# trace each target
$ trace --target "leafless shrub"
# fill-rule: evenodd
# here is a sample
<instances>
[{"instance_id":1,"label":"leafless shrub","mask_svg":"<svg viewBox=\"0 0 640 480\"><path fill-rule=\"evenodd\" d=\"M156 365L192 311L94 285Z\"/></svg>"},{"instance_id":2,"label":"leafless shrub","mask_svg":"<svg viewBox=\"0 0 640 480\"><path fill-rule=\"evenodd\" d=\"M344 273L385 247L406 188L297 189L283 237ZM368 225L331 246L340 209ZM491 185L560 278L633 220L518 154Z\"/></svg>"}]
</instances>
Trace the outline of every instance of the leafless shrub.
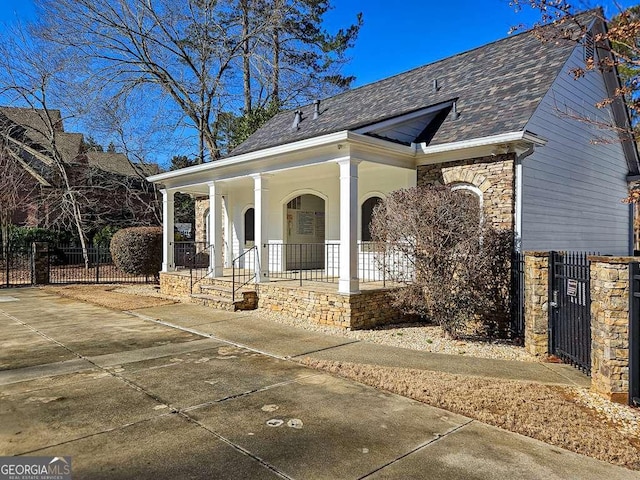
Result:
<instances>
[{"instance_id":1,"label":"leafless shrub","mask_svg":"<svg viewBox=\"0 0 640 480\"><path fill-rule=\"evenodd\" d=\"M505 330L505 321L509 312L509 273L512 238L511 232L499 231L483 221L477 197L463 190L454 191L447 187L428 186L399 190L392 193L375 208L371 226L372 238L383 248L395 250L394 255L400 255L407 259L407 267L415 273L409 278L404 272L389 267L386 274L396 282L407 286L393 293L393 304L406 313L420 314L441 325L447 333L456 336L465 331L470 324L480 322L485 328L485 334L495 335Z\"/></svg>"}]
</instances>

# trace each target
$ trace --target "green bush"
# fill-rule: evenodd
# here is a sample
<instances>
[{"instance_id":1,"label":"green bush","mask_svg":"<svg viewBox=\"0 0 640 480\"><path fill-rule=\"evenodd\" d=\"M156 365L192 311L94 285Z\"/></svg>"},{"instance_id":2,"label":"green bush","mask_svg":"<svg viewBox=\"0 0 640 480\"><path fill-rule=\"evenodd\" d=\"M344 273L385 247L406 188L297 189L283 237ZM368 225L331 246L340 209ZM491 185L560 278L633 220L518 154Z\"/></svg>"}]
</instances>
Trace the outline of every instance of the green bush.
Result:
<instances>
[{"instance_id":1,"label":"green bush","mask_svg":"<svg viewBox=\"0 0 640 480\"><path fill-rule=\"evenodd\" d=\"M30 246L32 242L46 242L59 245L60 244L68 244L74 237L70 232L62 231L58 231L41 228L19 227L14 227L10 229L9 236L10 243L14 245L26 245Z\"/></svg>"},{"instance_id":2,"label":"green bush","mask_svg":"<svg viewBox=\"0 0 640 480\"><path fill-rule=\"evenodd\" d=\"M106 247L110 246L111 239L116 232L120 230L120 228L115 226L105 226L94 235L92 242L94 246L98 247Z\"/></svg>"},{"instance_id":3,"label":"green bush","mask_svg":"<svg viewBox=\"0 0 640 480\"><path fill-rule=\"evenodd\" d=\"M110 249L113 262L120 269L126 273L134 275L152 275L157 276L161 268L162 258L162 228L158 227L133 227L120 230L114 234L111 240Z\"/></svg>"}]
</instances>

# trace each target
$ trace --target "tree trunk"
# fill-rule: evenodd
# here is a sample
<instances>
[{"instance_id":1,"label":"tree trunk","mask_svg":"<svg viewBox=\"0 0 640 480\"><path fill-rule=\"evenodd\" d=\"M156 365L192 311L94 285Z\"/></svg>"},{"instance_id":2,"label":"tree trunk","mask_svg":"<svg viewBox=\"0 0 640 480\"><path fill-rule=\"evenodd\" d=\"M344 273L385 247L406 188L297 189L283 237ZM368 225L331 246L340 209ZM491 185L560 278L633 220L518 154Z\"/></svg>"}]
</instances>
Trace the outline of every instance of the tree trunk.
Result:
<instances>
[{"instance_id":1,"label":"tree trunk","mask_svg":"<svg viewBox=\"0 0 640 480\"><path fill-rule=\"evenodd\" d=\"M249 27L249 0L241 0L240 5L242 12L242 45L243 67L243 79L244 101L244 115L250 115L252 108L251 85L250 56Z\"/></svg>"}]
</instances>

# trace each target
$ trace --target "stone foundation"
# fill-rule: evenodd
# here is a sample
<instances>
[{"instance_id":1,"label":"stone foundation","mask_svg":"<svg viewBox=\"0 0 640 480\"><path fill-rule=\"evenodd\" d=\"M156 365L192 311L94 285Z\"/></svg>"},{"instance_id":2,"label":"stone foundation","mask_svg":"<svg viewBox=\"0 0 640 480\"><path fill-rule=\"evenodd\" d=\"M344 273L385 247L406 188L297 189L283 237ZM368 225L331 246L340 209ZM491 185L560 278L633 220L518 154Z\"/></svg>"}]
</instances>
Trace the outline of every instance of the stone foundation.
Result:
<instances>
[{"instance_id":1,"label":"stone foundation","mask_svg":"<svg viewBox=\"0 0 640 480\"><path fill-rule=\"evenodd\" d=\"M413 320L390 305L389 293L393 289L384 289L365 291L358 294L346 295L337 293L333 285L321 286L316 288L293 286L284 286L277 282L257 284L257 297L251 292L243 295L242 304L238 309L251 309L257 307L268 311L279 312L295 318L308 319L319 324L336 326L353 329L364 329L386 324ZM170 273L160 273L160 290L162 294L191 298L190 276L175 272ZM193 288L193 295L205 293L206 285L230 286L230 282L222 279L202 279L203 287L196 283ZM201 299L193 299L199 303L207 303Z\"/></svg>"},{"instance_id":2,"label":"stone foundation","mask_svg":"<svg viewBox=\"0 0 640 480\"><path fill-rule=\"evenodd\" d=\"M160 287L160 291L163 295L188 297L191 293L191 281L188 272L186 275L175 272L167 273L161 272L159 276Z\"/></svg>"},{"instance_id":3,"label":"stone foundation","mask_svg":"<svg viewBox=\"0 0 640 480\"><path fill-rule=\"evenodd\" d=\"M525 252L525 299L524 303L525 317L525 349L533 355L542 356L548 355L548 329L549 319L548 315L549 281L549 252Z\"/></svg>"},{"instance_id":4,"label":"stone foundation","mask_svg":"<svg viewBox=\"0 0 640 480\"><path fill-rule=\"evenodd\" d=\"M591 281L591 326L592 344L591 387L593 391L615 402L627 403L629 391L629 293L630 289L629 272L629 262L638 260L637 258L621 257L596 257L590 257L591 265L590 273Z\"/></svg>"},{"instance_id":5,"label":"stone foundation","mask_svg":"<svg viewBox=\"0 0 640 480\"><path fill-rule=\"evenodd\" d=\"M309 319L319 324L336 326L353 329L364 329L391 323L396 323L409 320L396 309L390 305L389 295L390 289L380 290L364 291L358 294L344 295L328 289L322 291L301 287L282 287L275 282L258 285L259 308L279 312L295 318Z\"/></svg>"}]
</instances>

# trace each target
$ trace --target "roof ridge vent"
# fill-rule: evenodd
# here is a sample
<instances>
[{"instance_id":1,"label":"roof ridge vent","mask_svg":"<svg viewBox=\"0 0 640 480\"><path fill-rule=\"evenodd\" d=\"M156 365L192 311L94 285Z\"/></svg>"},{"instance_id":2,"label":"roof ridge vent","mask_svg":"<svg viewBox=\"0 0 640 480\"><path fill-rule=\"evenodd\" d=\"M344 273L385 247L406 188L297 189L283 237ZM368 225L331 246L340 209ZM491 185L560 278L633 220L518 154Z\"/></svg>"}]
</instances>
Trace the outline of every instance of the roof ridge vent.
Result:
<instances>
[{"instance_id":1,"label":"roof ridge vent","mask_svg":"<svg viewBox=\"0 0 640 480\"><path fill-rule=\"evenodd\" d=\"M314 112L313 117L314 121L316 118L317 120L320 115L320 101L321 100L317 99L313 102L314 108Z\"/></svg>"},{"instance_id":2,"label":"roof ridge vent","mask_svg":"<svg viewBox=\"0 0 640 480\"><path fill-rule=\"evenodd\" d=\"M302 121L302 111L298 109L297 111L296 109L292 128L294 130L299 130L301 121Z\"/></svg>"}]
</instances>

